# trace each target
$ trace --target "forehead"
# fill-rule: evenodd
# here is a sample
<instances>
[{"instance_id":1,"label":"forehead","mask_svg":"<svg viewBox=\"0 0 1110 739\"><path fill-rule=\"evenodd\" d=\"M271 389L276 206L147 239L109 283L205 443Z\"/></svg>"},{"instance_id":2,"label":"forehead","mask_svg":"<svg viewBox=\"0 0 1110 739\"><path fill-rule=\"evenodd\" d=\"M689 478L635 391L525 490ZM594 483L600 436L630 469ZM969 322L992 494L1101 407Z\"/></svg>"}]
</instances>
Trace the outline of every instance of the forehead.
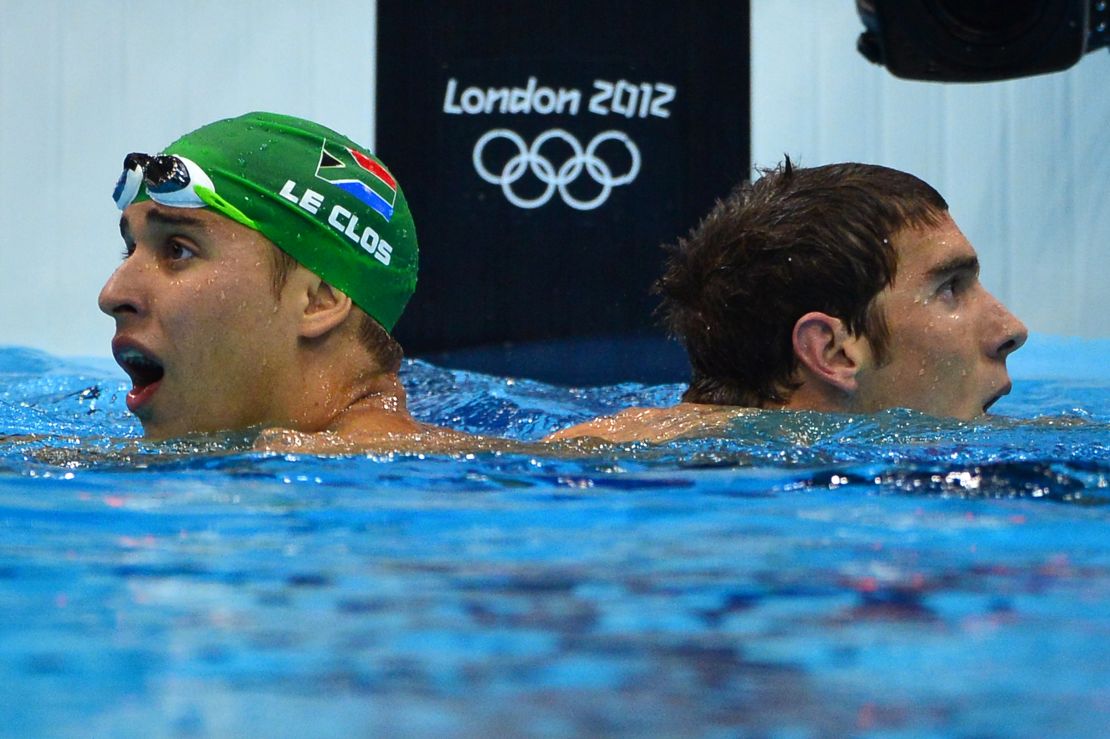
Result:
<instances>
[{"instance_id":1,"label":"forehead","mask_svg":"<svg viewBox=\"0 0 1110 739\"><path fill-rule=\"evenodd\" d=\"M927 276L941 266L955 263L961 260L970 260L976 258L976 252L969 241L947 213L938 225L903 230L894 236L892 241L897 260L897 273L896 282Z\"/></svg>"},{"instance_id":2,"label":"forehead","mask_svg":"<svg viewBox=\"0 0 1110 739\"><path fill-rule=\"evenodd\" d=\"M212 237L218 240L236 240L257 238L266 241L261 234L207 208L191 208L167 207L150 200L130 205L124 210L120 223L121 232L125 235L129 233L135 234L145 231L162 231L167 230L184 231L192 235L202 235Z\"/></svg>"}]
</instances>

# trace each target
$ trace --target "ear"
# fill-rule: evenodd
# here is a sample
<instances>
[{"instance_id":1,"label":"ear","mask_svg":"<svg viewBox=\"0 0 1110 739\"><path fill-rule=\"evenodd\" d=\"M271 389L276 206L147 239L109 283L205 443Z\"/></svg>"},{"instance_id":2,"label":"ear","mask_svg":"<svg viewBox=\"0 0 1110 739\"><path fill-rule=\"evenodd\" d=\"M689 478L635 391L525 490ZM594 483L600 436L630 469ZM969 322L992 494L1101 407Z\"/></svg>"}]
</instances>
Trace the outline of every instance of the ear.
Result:
<instances>
[{"instance_id":1,"label":"ear","mask_svg":"<svg viewBox=\"0 0 1110 739\"><path fill-rule=\"evenodd\" d=\"M326 334L343 323L350 313L353 306L351 299L344 293L336 289L326 282L317 278L309 286L304 311L300 320L300 335L306 338L317 338Z\"/></svg>"},{"instance_id":2,"label":"ear","mask_svg":"<svg viewBox=\"0 0 1110 739\"><path fill-rule=\"evenodd\" d=\"M803 370L806 380L811 380L848 394L854 393L858 387L857 375L865 359L866 340L852 335L842 320L820 312L810 312L801 317L795 324L792 336L794 353Z\"/></svg>"}]
</instances>

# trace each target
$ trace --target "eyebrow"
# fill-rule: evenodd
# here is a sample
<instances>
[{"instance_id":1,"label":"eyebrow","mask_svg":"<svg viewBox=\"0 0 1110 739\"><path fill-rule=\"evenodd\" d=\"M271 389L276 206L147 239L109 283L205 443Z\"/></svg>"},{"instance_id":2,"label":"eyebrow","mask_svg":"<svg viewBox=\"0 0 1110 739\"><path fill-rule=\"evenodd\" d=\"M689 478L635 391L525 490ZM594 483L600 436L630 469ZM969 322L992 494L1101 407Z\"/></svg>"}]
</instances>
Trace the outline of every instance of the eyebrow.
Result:
<instances>
[{"instance_id":1,"label":"eyebrow","mask_svg":"<svg viewBox=\"0 0 1110 739\"><path fill-rule=\"evenodd\" d=\"M152 209L146 213L147 221L162 225L187 225L201 227L205 225L203 220L194 216L184 213L179 213L172 211L157 209Z\"/></svg>"},{"instance_id":2,"label":"eyebrow","mask_svg":"<svg viewBox=\"0 0 1110 739\"><path fill-rule=\"evenodd\" d=\"M192 226L200 228L204 227L204 221L186 213L180 213L158 210L149 210L146 215L146 222L161 225ZM122 214L119 223L120 234L125 241L133 241L131 225L127 215Z\"/></svg>"},{"instance_id":3,"label":"eyebrow","mask_svg":"<svg viewBox=\"0 0 1110 739\"><path fill-rule=\"evenodd\" d=\"M954 273L969 272L977 275L980 270L980 264L976 255L962 255L953 257L939 264L934 266L928 270L927 276L934 279L949 275Z\"/></svg>"}]
</instances>

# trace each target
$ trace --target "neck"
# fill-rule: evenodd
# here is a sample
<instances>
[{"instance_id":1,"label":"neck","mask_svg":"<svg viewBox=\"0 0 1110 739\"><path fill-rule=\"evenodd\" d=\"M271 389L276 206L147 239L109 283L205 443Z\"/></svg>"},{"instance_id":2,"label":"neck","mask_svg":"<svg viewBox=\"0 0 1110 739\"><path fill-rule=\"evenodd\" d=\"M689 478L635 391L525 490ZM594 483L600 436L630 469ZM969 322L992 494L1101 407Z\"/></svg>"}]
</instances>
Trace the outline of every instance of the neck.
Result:
<instances>
[{"instance_id":1,"label":"neck","mask_svg":"<svg viewBox=\"0 0 1110 739\"><path fill-rule=\"evenodd\" d=\"M407 409L406 393L396 373L382 373L373 376L355 386L323 429L344 435L356 432L367 433L391 433L416 431L420 425L412 419Z\"/></svg>"},{"instance_id":2,"label":"neck","mask_svg":"<svg viewBox=\"0 0 1110 739\"><path fill-rule=\"evenodd\" d=\"M355 342L347 341L307 347L299 354L298 369L288 377L293 386L283 396L290 399L282 415L288 420L273 423L304 433L365 431L408 429L416 425L408 413L405 392L396 372L382 371L368 351Z\"/></svg>"},{"instance_id":3,"label":"neck","mask_svg":"<svg viewBox=\"0 0 1110 739\"><path fill-rule=\"evenodd\" d=\"M786 410L806 410L822 412L851 412L855 410L853 402L854 398L841 390L828 384L809 378L802 378L801 385L792 391L786 401L780 404L765 407Z\"/></svg>"}]
</instances>

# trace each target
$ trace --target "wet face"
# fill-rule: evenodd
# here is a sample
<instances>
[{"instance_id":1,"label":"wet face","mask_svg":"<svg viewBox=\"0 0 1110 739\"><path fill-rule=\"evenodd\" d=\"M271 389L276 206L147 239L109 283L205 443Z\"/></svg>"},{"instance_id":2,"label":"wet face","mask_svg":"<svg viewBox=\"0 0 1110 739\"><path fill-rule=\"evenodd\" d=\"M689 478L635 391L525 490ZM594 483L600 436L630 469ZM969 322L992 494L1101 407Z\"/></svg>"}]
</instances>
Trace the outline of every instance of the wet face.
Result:
<instances>
[{"instance_id":1,"label":"wet face","mask_svg":"<svg viewBox=\"0 0 1110 739\"><path fill-rule=\"evenodd\" d=\"M237 429L284 420L283 388L290 386L290 374L295 371L294 350L297 340L297 301L286 295L274 295L272 245L264 236L206 209L169 208L149 201L127 206L120 224L126 249L124 261L104 285L99 298L100 309L116 320L113 354L132 380L133 387L127 398L128 407L141 420L147 438L167 438L195 432Z\"/></svg>"},{"instance_id":2,"label":"wet face","mask_svg":"<svg viewBox=\"0 0 1110 739\"><path fill-rule=\"evenodd\" d=\"M1007 356L1021 346L1027 338L1026 327L983 287L979 280L979 265L975 251L954 222L948 217L937 227L903 231L893 241L898 261L896 280L875 298L889 328L890 341L885 363L879 364L869 360L857 376L859 385L856 399L861 410L872 411L890 407L908 407L941 417L972 418L981 414L1002 395L1008 393L1011 385L1005 363Z\"/></svg>"}]
</instances>

